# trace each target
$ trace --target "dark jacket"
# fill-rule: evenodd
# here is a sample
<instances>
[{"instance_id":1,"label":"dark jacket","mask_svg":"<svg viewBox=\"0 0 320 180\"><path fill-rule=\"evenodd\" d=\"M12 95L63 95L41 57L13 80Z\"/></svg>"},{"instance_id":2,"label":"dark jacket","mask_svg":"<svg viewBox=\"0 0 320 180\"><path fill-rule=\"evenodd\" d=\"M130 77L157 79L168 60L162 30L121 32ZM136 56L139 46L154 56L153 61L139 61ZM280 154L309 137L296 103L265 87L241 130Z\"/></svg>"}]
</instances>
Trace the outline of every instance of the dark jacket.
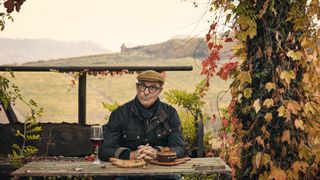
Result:
<instances>
[{"instance_id":1,"label":"dark jacket","mask_svg":"<svg viewBox=\"0 0 320 180\"><path fill-rule=\"evenodd\" d=\"M108 123L103 126L104 140L103 144L99 147L99 158L104 161L108 161L110 157L125 159L129 158L130 151L137 150L138 146L147 144L160 150L165 146L170 148L170 150L176 152L178 158L183 157L184 155L184 140L180 120L176 110L171 106L165 103L161 102L159 108L151 119L147 120L141 117L133 100L132 100L114 110L110 115Z\"/></svg>"}]
</instances>

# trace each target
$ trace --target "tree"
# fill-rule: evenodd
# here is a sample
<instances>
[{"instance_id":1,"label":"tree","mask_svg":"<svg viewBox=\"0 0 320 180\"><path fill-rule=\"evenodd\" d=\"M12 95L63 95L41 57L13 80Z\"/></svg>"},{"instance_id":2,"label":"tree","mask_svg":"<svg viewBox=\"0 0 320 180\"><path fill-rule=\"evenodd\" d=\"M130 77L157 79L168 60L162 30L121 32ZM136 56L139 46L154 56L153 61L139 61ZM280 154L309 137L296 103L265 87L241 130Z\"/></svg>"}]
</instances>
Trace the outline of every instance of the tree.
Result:
<instances>
[{"instance_id":1,"label":"tree","mask_svg":"<svg viewBox=\"0 0 320 180\"><path fill-rule=\"evenodd\" d=\"M229 107L230 118L234 120L234 138L241 146L241 154L239 163L235 167L237 171L236 177L242 179L304 179L313 179L320 176L319 172L320 154L320 126L319 122L320 108L319 87L320 77L320 52L319 43L320 31L318 22L320 18L320 4L318 0L245 0L241 1L225 0L213 0L211 4L211 11L216 15L206 37L208 47L210 51L209 57L202 62L203 69L202 74L206 75L208 81L212 76L217 75L224 79L231 78L232 82L230 86L232 97ZM235 38L223 37L225 41L239 40L234 49L239 61L232 61L222 65L220 69L215 63L220 60L219 52L223 47L216 38L218 26L224 24L229 25L235 33Z\"/></svg>"}]
</instances>

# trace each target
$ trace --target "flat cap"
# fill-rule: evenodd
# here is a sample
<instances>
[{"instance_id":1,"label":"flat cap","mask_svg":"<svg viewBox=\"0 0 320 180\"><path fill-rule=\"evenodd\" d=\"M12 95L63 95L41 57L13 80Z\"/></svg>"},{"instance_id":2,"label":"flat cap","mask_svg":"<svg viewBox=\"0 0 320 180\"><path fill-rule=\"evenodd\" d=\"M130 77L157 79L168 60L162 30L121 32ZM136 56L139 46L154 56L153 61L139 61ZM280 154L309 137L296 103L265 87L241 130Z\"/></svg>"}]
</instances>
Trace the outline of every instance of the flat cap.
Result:
<instances>
[{"instance_id":1,"label":"flat cap","mask_svg":"<svg viewBox=\"0 0 320 180\"><path fill-rule=\"evenodd\" d=\"M159 73L155 71L151 70L146 70L148 71L145 71L139 74L137 77L138 80L146 81L155 82L159 82L164 83L165 81L164 82L164 77Z\"/></svg>"}]
</instances>

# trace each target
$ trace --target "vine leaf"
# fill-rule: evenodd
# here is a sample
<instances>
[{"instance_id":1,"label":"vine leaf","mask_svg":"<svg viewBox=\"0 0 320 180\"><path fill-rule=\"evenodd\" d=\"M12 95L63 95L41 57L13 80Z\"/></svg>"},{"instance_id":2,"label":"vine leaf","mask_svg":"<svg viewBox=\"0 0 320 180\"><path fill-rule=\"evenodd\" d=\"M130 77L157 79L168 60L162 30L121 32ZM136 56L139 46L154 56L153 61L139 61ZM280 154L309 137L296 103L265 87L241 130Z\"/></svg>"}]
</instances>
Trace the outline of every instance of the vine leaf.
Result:
<instances>
[{"instance_id":1,"label":"vine leaf","mask_svg":"<svg viewBox=\"0 0 320 180\"><path fill-rule=\"evenodd\" d=\"M284 101L286 102L286 106L288 110L292 113L297 115L301 109L301 107L298 103L298 102L291 100L289 101Z\"/></svg>"},{"instance_id":2,"label":"vine leaf","mask_svg":"<svg viewBox=\"0 0 320 180\"><path fill-rule=\"evenodd\" d=\"M273 99L267 99L263 102L263 106L267 106L265 107L269 108L273 106L274 106L274 103Z\"/></svg>"},{"instance_id":3,"label":"vine leaf","mask_svg":"<svg viewBox=\"0 0 320 180\"><path fill-rule=\"evenodd\" d=\"M252 83L252 79L249 71L243 71L241 72L240 72L236 79L240 81L240 86L241 86L245 85L243 84L247 82L250 84Z\"/></svg>"},{"instance_id":4,"label":"vine leaf","mask_svg":"<svg viewBox=\"0 0 320 180\"><path fill-rule=\"evenodd\" d=\"M304 174L309 166L308 163L307 163L303 161L295 161L292 165L293 170L296 174L297 173L300 171L304 172Z\"/></svg>"},{"instance_id":5,"label":"vine leaf","mask_svg":"<svg viewBox=\"0 0 320 180\"><path fill-rule=\"evenodd\" d=\"M291 131L287 130L285 131L284 131L282 135L281 140L283 142L287 141L289 145L290 143L291 145L290 132Z\"/></svg>"},{"instance_id":6,"label":"vine leaf","mask_svg":"<svg viewBox=\"0 0 320 180\"><path fill-rule=\"evenodd\" d=\"M290 50L289 52L288 50L287 56L292 58L294 60L301 60L302 55L300 51L296 51Z\"/></svg>"},{"instance_id":7,"label":"vine leaf","mask_svg":"<svg viewBox=\"0 0 320 180\"><path fill-rule=\"evenodd\" d=\"M277 111L278 111L278 116L281 117L285 117L286 115L286 111L287 111L285 107L283 105L279 107Z\"/></svg>"},{"instance_id":8,"label":"vine leaf","mask_svg":"<svg viewBox=\"0 0 320 180\"><path fill-rule=\"evenodd\" d=\"M255 169L258 169L260 166L261 161L262 157L262 153L260 152L258 152L253 158L253 164Z\"/></svg>"},{"instance_id":9,"label":"vine leaf","mask_svg":"<svg viewBox=\"0 0 320 180\"><path fill-rule=\"evenodd\" d=\"M265 85L265 87L269 93L273 88L274 90L276 86L275 83L269 82Z\"/></svg>"},{"instance_id":10,"label":"vine leaf","mask_svg":"<svg viewBox=\"0 0 320 180\"><path fill-rule=\"evenodd\" d=\"M297 118L294 122L295 127L298 129L304 130L304 124L302 120L298 119Z\"/></svg>"},{"instance_id":11,"label":"vine leaf","mask_svg":"<svg viewBox=\"0 0 320 180\"><path fill-rule=\"evenodd\" d=\"M288 84L290 84L291 80L296 78L295 74L296 73L292 70L288 71L284 71L280 74L280 78L285 80L287 83Z\"/></svg>"},{"instance_id":12,"label":"vine leaf","mask_svg":"<svg viewBox=\"0 0 320 180\"><path fill-rule=\"evenodd\" d=\"M260 99L256 99L258 100L255 100L253 106L256 112L257 114L261 108L260 103Z\"/></svg>"},{"instance_id":13,"label":"vine leaf","mask_svg":"<svg viewBox=\"0 0 320 180\"><path fill-rule=\"evenodd\" d=\"M281 180L286 180L287 175L286 175L285 171L284 171L281 169L274 167L271 169L271 172L268 178L268 179Z\"/></svg>"},{"instance_id":14,"label":"vine leaf","mask_svg":"<svg viewBox=\"0 0 320 180\"><path fill-rule=\"evenodd\" d=\"M243 94L244 92L244 97L248 99L249 98L251 97L252 93L253 92L251 88L248 88L244 89L244 90Z\"/></svg>"},{"instance_id":15,"label":"vine leaf","mask_svg":"<svg viewBox=\"0 0 320 180\"><path fill-rule=\"evenodd\" d=\"M268 122L271 122L272 118L272 113L268 112L270 113L266 113L265 118Z\"/></svg>"}]
</instances>

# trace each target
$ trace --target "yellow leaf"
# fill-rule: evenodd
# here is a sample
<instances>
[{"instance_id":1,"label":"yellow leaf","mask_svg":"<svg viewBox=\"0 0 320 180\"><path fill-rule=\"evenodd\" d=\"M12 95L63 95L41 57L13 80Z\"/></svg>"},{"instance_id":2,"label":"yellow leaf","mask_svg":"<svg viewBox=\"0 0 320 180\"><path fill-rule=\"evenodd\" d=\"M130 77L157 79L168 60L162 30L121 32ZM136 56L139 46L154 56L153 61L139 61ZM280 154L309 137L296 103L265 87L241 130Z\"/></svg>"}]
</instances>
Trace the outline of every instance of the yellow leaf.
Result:
<instances>
[{"instance_id":1,"label":"yellow leaf","mask_svg":"<svg viewBox=\"0 0 320 180\"><path fill-rule=\"evenodd\" d=\"M262 155L261 151L260 153L259 151L253 158L253 164L255 169L259 169L261 161Z\"/></svg>"},{"instance_id":2,"label":"yellow leaf","mask_svg":"<svg viewBox=\"0 0 320 180\"><path fill-rule=\"evenodd\" d=\"M244 89L244 97L246 98L250 98L252 94L252 89L251 88L248 88Z\"/></svg>"},{"instance_id":3,"label":"yellow leaf","mask_svg":"<svg viewBox=\"0 0 320 180\"><path fill-rule=\"evenodd\" d=\"M312 158L312 156L311 149L302 142L300 142L299 147L299 158L301 159L305 158L304 159L308 161L308 160Z\"/></svg>"},{"instance_id":4,"label":"yellow leaf","mask_svg":"<svg viewBox=\"0 0 320 180\"><path fill-rule=\"evenodd\" d=\"M271 160L271 156L269 154L265 153L264 153L262 157L262 164L267 166Z\"/></svg>"},{"instance_id":5,"label":"yellow leaf","mask_svg":"<svg viewBox=\"0 0 320 180\"><path fill-rule=\"evenodd\" d=\"M275 83L268 82L265 86L265 87L269 93L273 88L274 90L276 86Z\"/></svg>"},{"instance_id":6,"label":"yellow leaf","mask_svg":"<svg viewBox=\"0 0 320 180\"><path fill-rule=\"evenodd\" d=\"M248 16L239 16L237 19L237 23L240 24L240 28L241 28L239 32L237 32L236 37L241 41L245 41L248 35L251 39L256 35L257 31L257 28L256 30L257 25L255 20Z\"/></svg>"},{"instance_id":7,"label":"yellow leaf","mask_svg":"<svg viewBox=\"0 0 320 180\"><path fill-rule=\"evenodd\" d=\"M285 131L284 131L281 138L281 142L283 142L287 141L289 145L290 143L291 145L290 132L291 131L287 130Z\"/></svg>"},{"instance_id":8,"label":"yellow leaf","mask_svg":"<svg viewBox=\"0 0 320 180\"><path fill-rule=\"evenodd\" d=\"M268 179L281 180L286 180L287 175L286 174L284 170L283 172L283 170L279 168L273 167L271 170L270 174L268 178Z\"/></svg>"},{"instance_id":9,"label":"yellow leaf","mask_svg":"<svg viewBox=\"0 0 320 180\"><path fill-rule=\"evenodd\" d=\"M236 79L240 81L240 86L243 86L244 83L247 82L250 84L252 83L252 79L249 71L244 71L240 72Z\"/></svg>"},{"instance_id":10,"label":"yellow leaf","mask_svg":"<svg viewBox=\"0 0 320 180\"><path fill-rule=\"evenodd\" d=\"M286 103L286 107L289 111L290 112L294 114L299 114L299 112L301 109L301 107L298 102L297 102L293 100L291 100L283 102Z\"/></svg>"},{"instance_id":11,"label":"yellow leaf","mask_svg":"<svg viewBox=\"0 0 320 180\"><path fill-rule=\"evenodd\" d=\"M287 56L292 58L294 60L301 60L301 57L302 55L300 51L296 51L290 50L287 54Z\"/></svg>"},{"instance_id":12,"label":"yellow leaf","mask_svg":"<svg viewBox=\"0 0 320 180\"><path fill-rule=\"evenodd\" d=\"M286 109L283 105L279 107L277 111L278 111L278 116L280 117L284 117L286 113Z\"/></svg>"},{"instance_id":13,"label":"yellow leaf","mask_svg":"<svg viewBox=\"0 0 320 180\"><path fill-rule=\"evenodd\" d=\"M255 100L253 106L256 112L257 114L261 108L260 103L260 99L256 99L258 100Z\"/></svg>"},{"instance_id":14,"label":"yellow leaf","mask_svg":"<svg viewBox=\"0 0 320 180\"><path fill-rule=\"evenodd\" d=\"M313 106L313 103L309 102L307 102L304 107L305 108L303 108L306 113L308 113L308 112L315 115L317 111L316 110Z\"/></svg>"},{"instance_id":15,"label":"yellow leaf","mask_svg":"<svg viewBox=\"0 0 320 180\"><path fill-rule=\"evenodd\" d=\"M272 107L274 104L274 103L273 99L267 99L263 102L263 106L266 106L268 108Z\"/></svg>"},{"instance_id":16,"label":"yellow leaf","mask_svg":"<svg viewBox=\"0 0 320 180\"><path fill-rule=\"evenodd\" d=\"M265 117L264 117L269 123L272 119L272 113L266 113Z\"/></svg>"},{"instance_id":17,"label":"yellow leaf","mask_svg":"<svg viewBox=\"0 0 320 180\"><path fill-rule=\"evenodd\" d=\"M304 130L304 124L302 120L298 119L297 118L294 122L295 127L298 129Z\"/></svg>"},{"instance_id":18,"label":"yellow leaf","mask_svg":"<svg viewBox=\"0 0 320 180\"><path fill-rule=\"evenodd\" d=\"M284 71L280 74L280 78L285 80L289 85L291 81L291 80L296 78L295 74L296 73L292 70L288 71Z\"/></svg>"}]
</instances>

